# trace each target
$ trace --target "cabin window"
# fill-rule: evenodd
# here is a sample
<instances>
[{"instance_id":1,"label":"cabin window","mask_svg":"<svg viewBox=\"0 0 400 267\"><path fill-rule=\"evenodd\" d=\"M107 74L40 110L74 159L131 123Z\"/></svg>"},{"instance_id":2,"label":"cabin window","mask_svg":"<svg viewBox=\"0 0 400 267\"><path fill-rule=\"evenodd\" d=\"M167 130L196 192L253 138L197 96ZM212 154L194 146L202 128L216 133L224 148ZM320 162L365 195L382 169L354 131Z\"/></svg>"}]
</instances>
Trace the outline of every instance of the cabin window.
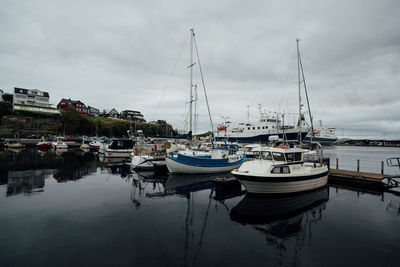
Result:
<instances>
[{"instance_id":1,"label":"cabin window","mask_svg":"<svg viewBox=\"0 0 400 267\"><path fill-rule=\"evenodd\" d=\"M265 129L264 125L263 127L262 125L262 129Z\"/></svg>"},{"instance_id":2,"label":"cabin window","mask_svg":"<svg viewBox=\"0 0 400 267\"><path fill-rule=\"evenodd\" d=\"M287 153L285 154L287 162L291 162L294 161L294 153Z\"/></svg>"},{"instance_id":3,"label":"cabin window","mask_svg":"<svg viewBox=\"0 0 400 267\"><path fill-rule=\"evenodd\" d=\"M266 129L268 129L268 126L266 126Z\"/></svg>"},{"instance_id":4,"label":"cabin window","mask_svg":"<svg viewBox=\"0 0 400 267\"><path fill-rule=\"evenodd\" d=\"M258 129L260 129L260 126L258 126Z\"/></svg>"},{"instance_id":5,"label":"cabin window","mask_svg":"<svg viewBox=\"0 0 400 267\"><path fill-rule=\"evenodd\" d=\"M302 154L299 152L293 154L295 154L295 161L301 161L302 159Z\"/></svg>"},{"instance_id":6,"label":"cabin window","mask_svg":"<svg viewBox=\"0 0 400 267\"><path fill-rule=\"evenodd\" d=\"M248 130L250 130L250 127L248 127Z\"/></svg>"},{"instance_id":7,"label":"cabin window","mask_svg":"<svg viewBox=\"0 0 400 267\"><path fill-rule=\"evenodd\" d=\"M253 130L255 130L255 127L253 127Z\"/></svg>"},{"instance_id":8,"label":"cabin window","mask_svg":"<svg viewBox=\"0 0 400 267\"><path fill-rule=\"evenodd\" d=\"M272 160L272 156L270 152L262 152L262 158L268 160Z\"/></svg>"},{"instance_id":9,"label":"cabin window","mask_svg":"<svg viewBox=\"0 0 400 267\"><path fill-rule=\"evenodd\" d=\"M285 161L283 153L275 152L273 152L273 157L275 161Z\"/></svg>"},{"instance_id":10,"label":"cabin window","mask_svg":"<svg viewBox=\"0 0 400 267\"><path fill-rule=\"evenodd\" d=\"M271 173L278 174L289 174L290 172L290 170L288 166L282 166L280 167L274 167L271 172Z\"/></svg>"}]
</instances>

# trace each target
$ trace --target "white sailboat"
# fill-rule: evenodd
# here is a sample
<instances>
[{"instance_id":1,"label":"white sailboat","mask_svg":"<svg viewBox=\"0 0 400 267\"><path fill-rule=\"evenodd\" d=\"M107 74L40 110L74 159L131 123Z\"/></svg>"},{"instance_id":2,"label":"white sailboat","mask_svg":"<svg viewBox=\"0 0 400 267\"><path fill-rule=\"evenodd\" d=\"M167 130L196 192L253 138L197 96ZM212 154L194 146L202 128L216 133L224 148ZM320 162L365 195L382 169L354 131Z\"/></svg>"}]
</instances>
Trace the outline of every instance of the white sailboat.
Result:
<instances>
[{"instance_id":1,"label":"white sailboat","mask_svg":"<svg viewBox=\"0 0 400 267\"><path fill-rule=\"evenodd\" d=\"M165 160L169 172L178 173L211 173L228 172L241 165L245 160L245 155L228 148L217 148L213 146L209 154L203 155L205 154L199 155L194 150L189 153L185 152L172 152L167 154ZM192 132L192 122L193 116L192 112L193 94L193 67L196 63L193 63L193 43L196 48L196 53L206 100L209 116L212 131L214 130L207 98L201 66L196 43L194 31L191 28L190 35L191 39L190 52L190 79L189 122L190 132Z\"/></svg>"}]
</instances>

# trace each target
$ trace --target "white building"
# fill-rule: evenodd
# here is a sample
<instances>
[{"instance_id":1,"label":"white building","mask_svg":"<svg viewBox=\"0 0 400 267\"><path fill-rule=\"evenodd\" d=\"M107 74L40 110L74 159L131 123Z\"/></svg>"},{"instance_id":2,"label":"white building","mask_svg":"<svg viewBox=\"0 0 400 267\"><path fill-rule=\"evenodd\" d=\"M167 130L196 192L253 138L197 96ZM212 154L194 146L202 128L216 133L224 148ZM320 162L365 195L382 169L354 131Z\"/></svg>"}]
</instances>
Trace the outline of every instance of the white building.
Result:
<instances>
[{"instance_id":1,"label":"white building","mask_svg":"<svg viewBox=\"0 0 400 267\"><path fill-rule=\"evenodd\" d=\"M49 96L48 92L44 92L37 89L27 89L19 88L15 87L13 97L13 110L27 111L32 112L45 113L60 114L60 110L50 107L49 102Z\"/></svg>"},{"instance_id":2,"label":"white building","mask_svg":"<svg viewBox=\"0 0 400 267\"><path fill-rule=\"evenodd\" d=\"M44 92L37 89L26 89L14 87L13 103L16 104L33 106L44 107L49 107L49 96L48 92Z\"/></svg>"},{"instance_id":3,"label":"white building","mask_svg":"<svg viewBox=\"0 0 400 267\"><path fill-rule=\"evenodd\" d=\"M3 101L3 94L4 92L1 88L0 90L0 101Z\"/></svg>"}]
</instances>

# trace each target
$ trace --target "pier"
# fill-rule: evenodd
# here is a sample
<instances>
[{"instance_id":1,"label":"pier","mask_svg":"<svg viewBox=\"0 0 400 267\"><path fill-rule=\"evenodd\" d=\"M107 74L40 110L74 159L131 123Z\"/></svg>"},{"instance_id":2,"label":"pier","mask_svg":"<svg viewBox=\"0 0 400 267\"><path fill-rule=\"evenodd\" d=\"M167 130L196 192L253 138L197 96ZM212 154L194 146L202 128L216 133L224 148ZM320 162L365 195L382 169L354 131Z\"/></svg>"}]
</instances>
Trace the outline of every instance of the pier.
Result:
<instances>
[{"instance_id":1,"label":"pier","mask_svg":"<svg viewBox=\"0 0 400 267\"><path fill-rule=\"evenodd\" d=\"M384 161L381 162L381 173L377 173L363 172L360 171L360 160L357 160L357 171L339 169L339 163L337 158L336 160L336 169L329 168L329 181L333 183L344 184L348 184L361 187L366 187L384 191L389 190L395 187L399 187L400 182L396 179L400 179L400 174L394 175L390 175L384 174ZM397 165L389 165L388 161L388 166L392 167Z\"/></svg>"}]
</instances>

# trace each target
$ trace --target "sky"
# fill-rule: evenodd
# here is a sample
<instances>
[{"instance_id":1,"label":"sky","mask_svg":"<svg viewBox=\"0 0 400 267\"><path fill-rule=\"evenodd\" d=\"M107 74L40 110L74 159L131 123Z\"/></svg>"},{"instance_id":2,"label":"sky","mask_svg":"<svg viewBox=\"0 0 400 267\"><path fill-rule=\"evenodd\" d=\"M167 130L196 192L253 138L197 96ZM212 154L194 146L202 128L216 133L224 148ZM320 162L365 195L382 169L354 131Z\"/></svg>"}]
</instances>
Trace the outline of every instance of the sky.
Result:
<instances>
[{"instance_id":1,"label":"sky","mask_svg":"<svg viewBox=\"0 0 400 267\"><path fill-rule=\"evenodd\" d=\"M311 1L224 0L214 1L166 0L150 1L107 1L103 0L83 1L38 1L1 0L0 9L0 88L11 94L14 87L34 88L50 93L50 103L56 106L62 98L70 98L101 109L140 110L147 121L165 120L177 129L184 129L189 107L190 29L194 29L214 129L223 120L229 120L233 125L240 122L254 121L259 118L259 103L264 111L284 113L286 122L293 125L298 117L298 97L296 39L300 39L299 46L314 124L336 127L338 136L371 136L400 137L400 2L383 0ZM194 59L193 81L198 91L196 133L211 129L199 69L199 61ZM302 87L303 112L308 110Z\"/></svg>"}]
</instances>

